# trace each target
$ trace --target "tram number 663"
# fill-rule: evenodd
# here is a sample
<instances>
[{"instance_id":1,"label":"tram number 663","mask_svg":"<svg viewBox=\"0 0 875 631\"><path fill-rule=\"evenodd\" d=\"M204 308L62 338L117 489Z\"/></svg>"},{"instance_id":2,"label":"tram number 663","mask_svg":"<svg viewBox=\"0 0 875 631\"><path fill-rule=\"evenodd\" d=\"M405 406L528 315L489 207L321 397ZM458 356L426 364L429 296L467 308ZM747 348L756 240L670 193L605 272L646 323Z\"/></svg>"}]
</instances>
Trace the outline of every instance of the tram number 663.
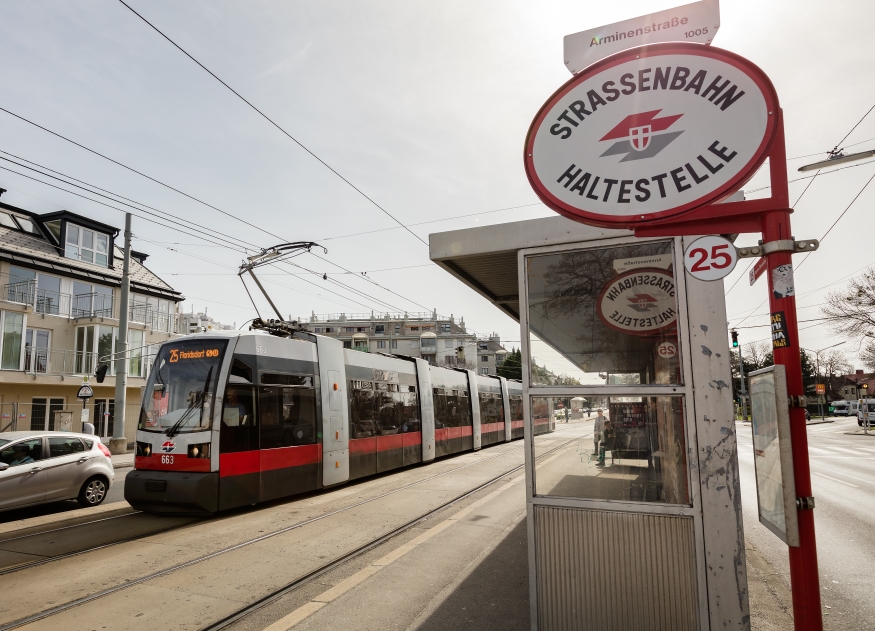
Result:
<instances>
[{"instance_id":1,"label":"tram number 663","mask_svg":"<svg viewBox=\"0 0 875 631\"><path fill-rule=\"evenodd\" d=\"M161 463L164 464L173 464L174 462L174 456L172 455L162 455L161 458Z\"/></svg>"},{"instance_id":2,"label":"tram number 663","mask_svg":"<svg viewBox=\"0 0 875 631\"><path fill-rule=\"evenodd\" d=\"M731 242L719 236L709 236L699 238L687 247L684 258L684 264L688 273L699 280L709 281L718 280L730 274L734 269L738 259L737 251Z\"/></svg>"}]
</instances>

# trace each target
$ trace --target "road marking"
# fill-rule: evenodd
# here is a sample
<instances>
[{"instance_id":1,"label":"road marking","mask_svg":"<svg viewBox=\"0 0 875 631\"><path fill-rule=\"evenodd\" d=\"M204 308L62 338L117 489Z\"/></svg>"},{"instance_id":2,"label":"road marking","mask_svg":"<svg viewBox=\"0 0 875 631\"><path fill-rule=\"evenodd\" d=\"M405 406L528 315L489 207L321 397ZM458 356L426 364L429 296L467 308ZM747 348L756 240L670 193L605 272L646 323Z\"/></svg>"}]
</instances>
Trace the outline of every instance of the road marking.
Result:
<instances>
[{"instance_id":1,"label":"road marking","mask_svg":"<svg viewBox=\"0 0 875 631\"><path fill-rule=\"evenodd\" d=\"M840 475L853 479L871 484L874 483L872 480L862 479L842 472L828 469L823 469L835 474Z\"/></svg>"},{"instance_id":2,"label":"road marking","mask_svg":"<svg viewBox=\"0 0 875 631\"><path fill-rule=\"evenodd\" d=\"M829 449L835 450L840 452L852 454L857 455L869 455L865 453L858 450L835 446L830 445Z\"/></svg>"},{"instance_id":3,"label":"road marking","mask_svg":"<svg viewBox=\"0 0 875 631\"><path fill-rule=\"evenodd\" d=\"M522 475L514 478L504 485L427 530L422 534L332 587L282 618L264 629L264 631L288 631L330 602L349 591L426 541L459 521L475 509L483 505L526 478ZM542 466L559 456L561 452L541 462Z\"/></svg>"},{"instance_id":4,"label":"road marking","mask_svg":"<svg viewBox=\"0 0 875 631\"><path fill-rule=\"evenodd\" d=\"M841 480L827 476L816 471L812 471L812 473L831 480L856 488L860 488L858 486L850 483L845 482Z\"/></svg>"}]
</instances>

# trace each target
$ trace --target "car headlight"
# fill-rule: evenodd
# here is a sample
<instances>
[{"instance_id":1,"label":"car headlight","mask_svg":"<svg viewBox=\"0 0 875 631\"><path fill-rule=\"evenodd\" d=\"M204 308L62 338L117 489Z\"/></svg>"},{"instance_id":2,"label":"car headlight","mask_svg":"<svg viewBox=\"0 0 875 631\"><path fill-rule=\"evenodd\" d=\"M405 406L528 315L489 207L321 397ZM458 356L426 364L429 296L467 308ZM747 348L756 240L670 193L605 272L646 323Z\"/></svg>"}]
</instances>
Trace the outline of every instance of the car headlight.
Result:
<instances>
[{"instance_id":1,"label":"car headlight","mask_svg":"<svg viewBox=\"0 0 875 631\"><path fill-rule=\"evenodd\" d=\"M136 444L136 456L147 457L151 456L152 452L152 448L150 443L141 442L137 441Z\"/></svg>"},{"instance_id":2,"label":"car headlight","mask_svg":"<svg viewBox=\"0 0 875 631\"><path fill-rule=\"evenodd\" d=\"M210 458L210 443L202 443L200 444L193 444L188 446L187 454L189 458Z\"/></svg>"}]
</instances>

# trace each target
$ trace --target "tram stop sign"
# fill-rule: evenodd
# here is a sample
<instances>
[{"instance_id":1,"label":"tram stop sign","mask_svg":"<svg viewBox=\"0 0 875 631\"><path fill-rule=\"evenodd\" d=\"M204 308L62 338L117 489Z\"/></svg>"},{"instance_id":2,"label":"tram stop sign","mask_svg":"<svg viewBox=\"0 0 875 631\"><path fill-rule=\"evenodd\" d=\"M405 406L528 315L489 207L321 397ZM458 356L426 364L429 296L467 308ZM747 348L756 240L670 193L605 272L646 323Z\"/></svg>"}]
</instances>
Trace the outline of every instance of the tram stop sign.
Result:
<instances>
[{"instance_id":1,"label":"tram stop sign","mask_svg":"<svg viewBox=\"0 0 875 631\"><path fill-rule=\"evenodd\" d=\"M680 42L650 45L623 51L592 64L562 86L539 110L526 137L524 160L527 177L542 201L556 212L581 223L605 227L638 227L650 222L673 218L724 199L741 188L763 163L777 132L777 95L768 77L755 65L734 53L702 44Z\"/></svg>"}]
</instances>

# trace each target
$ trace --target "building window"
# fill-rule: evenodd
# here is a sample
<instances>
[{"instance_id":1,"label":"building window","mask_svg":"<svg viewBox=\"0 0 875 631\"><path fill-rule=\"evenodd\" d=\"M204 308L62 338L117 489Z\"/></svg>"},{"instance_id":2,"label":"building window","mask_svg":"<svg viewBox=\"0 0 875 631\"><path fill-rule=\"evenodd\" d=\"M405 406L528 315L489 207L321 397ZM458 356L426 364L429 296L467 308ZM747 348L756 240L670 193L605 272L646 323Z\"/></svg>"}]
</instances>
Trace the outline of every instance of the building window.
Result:
<instances>
[{"instance_id":1,"label":"building window","mask_svg":"<svg viewBox=\"0 0 875 631\"><path fill-rule=\"evenodd\" d=\"M332 331L332 327L325 327L325 332L327 333L331 333Z\"/></svg>"},{"instance_id":2,"label":"building window","mask_svg":"<svg viewBox=\"0 0 875 631\"><path fill-rule=\"evenodd\" d=\"M350 341L343 341L343 348L347 349L351 349L352 347L352 342Z\"/></svg>"},{"instance_id":3,"label":"building window","mask_svg":"<svg viewBox=\"0 0 875 631\"><path fill-rule=\"evenodd\" d=\"M377 324L376 326L375 324L375 331L374 329L375 334L379 334L381 335L385 333L385 325L381 324Z\"/></svg>"},{"instance_id":4,"label":"building window","mask_svg":"<svg viewBox=\"0 0 875 631\"><path fill-rule=\"evenodd\" d=\"M487 343L483 342L479 343L478 344L478 349L481 350L487 350Z\"/></svg>"},{"instance_id":5,"label":"building window","mask_svg":"<svg viewBox=\"0 0 875 631\"><path fill-rule=\"evenodd\" d=\"M367 332L366 329L368 327L356 327L356 332L360 333L364 333Z\"/></svg>"},{"instance_id":6,"label":"building window","mask_svg":"<svg viewBox=\"0 0 875 631\"><path fill-rule=\"evenodd\" d=\"M129 376L136 377L145 377L143 357L144 331L129 329L128 334L129 368L128 366Z\"/></svg>"},{"instance_id":7,"label":"building window","mask_svg":"<svg viewBox=\"0 0 875 631\"><path fill-rule=\"evenodd\" d=\"M315 333L322 333L322 327L315 327L314 330Z\"/></svg>"},{"instance_id":8,"label":"building window","mask_svg":"<svg viewBox=\"0 0 875 631\"><path fill-rule=\"evenodd\" d=\"M488 372L488 368L484 368L486 367L480 369L480 374L486 375Z\"/></svg>"},{"instance_id":9,"label":"building window","mask_svg":"<svg viewBox=\"0 0 875 631\"><path fill-rule=\"evenodd\" d=\"M384 340L378 340L377 343L377 348L381 349L386 348L386 341Z\"/></svg>"},{"instance_id":10,"label":"building window","mask_svg":"<svg viewBox=\"0 0 875 631\"><path fill-rule=\"evenodd\" d=\"M396 349L397 349L398 345L398 341L396 340L391 340L391 348Z\"/></svg>"},{"instance_id":11,"label":"building window","mask_svg":"<svg viewBox=\"0 0 875 631\"><path fill-rule=\"evenodd\" d=\"M39 329L27 328L25 334L25 361L24 370L27 372L42 373L46 373L48 368L50 339L50 331Z\"/></svg>"},{"instance_id":12,"label":"building window","mask_svg":"<svg viewBox=\"0 0 875 631\"><path fill-rule=\"evenodd\" d=\"M444 340L444 347L447 348L453 348L454 346L454 340L449 339L445 339L447 340Z\"/></svg>"},{"instance_id":13,"label":"building window","mask_svg":"<svg viewBox=\"0 0 875 631\"><path fill-rule=\"evenodd\" d=\"M396 324L394 327L394 333L396 334L400 334L401 330L401 328L400 324Z\"/></svg>"},{"instance_id":14,"label":"building window","mask_svg":"<svg viewBox=\"0 0 875 631\"><path fill-rule=\"evenodd\" d=\"M112 288L75 281L73 282L72 313L73 318L98 316L96 317L114 317L113 310L113 297Z\"/></svg>"},{"instance_id":15,"label":"building window","mask_svg":"<svg viewBox=\"0 0 875 631\"><path fill-rule=\"evenodd\" d=\"M55 431L54 416L54 412L63 410L65 406L65 402L64 398L47 398L41 397L32 399L31 422L31 431Z\"/></svg>"},{"instance_id":16,"label":"building window","mask_svg":"<svg viewBox=\"0 0 875 631\"><path fill-rule=\"evenodd\" d=\"M65 253L66 257L96 264L104 267L108 267L109 236L69 223L66 230L66 242Z\"/></svg>"},{"instance_id":17,"label":"building window","mask_svg":"<svg viewBox=\"0 0 875 631\"><path fill-rule=\"evenodd\" d=\"M436 338L423 337L420 341L421 345L423 349L429 349L433 350L436 349L436 342L437 342Z\"/></svg>"},{"instance_id":18,"label":"building window","mask_svg":"<svg viewBox=\"0 0 875 631\"><path fill-rule=\"evenodd\" d=\"M410 326L409 329L411 331L419 331L419 326Z\"/></svg>"},{"instance_id":19,"label":"building window","mask_svg":"<svg viewBox=\"0 0 875 631\"><path fill-rule=\"evenodd\" d=\"M355 327L345 327L344 330L344 332L348 333L352 333L356 331Z\"/></svg>"},{"instance_id":20,"label":"building window","mask_svg":"<svg viewBox=\"0 0 875 631\"><path fill-rule=\"evenodd\" d=\"M481 362L487 362L489 361L489 357L486 355L481 355L480 360L481 358Z\"/></svg>"},{"instance_id":21,"label":"building window","mask_svg":"<svg viewBox=\"0 0 875 631\"><path fill-rule=\"evenodd\" d=\"M451 325L448 323L441 323L440 326L440 332L443 333L450 333L451 331Z\"/></svg>"},{"instance_id":22,"label":"building window","mask_svg":"<svg viewBox=\"0 0 875 631\"><path fill-rule=\"evenodd\" d=\"M97 436L108 437L112 437L114 428L114 399L94 399L94 414L93 423L95 427L95 432Z\"/></svg>"},{"instance_id":23,"label":"building window","mask_svg":"<svg viewBox=\"0 0 875 631\"><path fill-rule=\"evenodd\" d=\"M7 312L2 312L2 336L0 336L0 369L20 370L21 366L21 352L24 330L24 313Z\"/></svg>"}]
</instances>

